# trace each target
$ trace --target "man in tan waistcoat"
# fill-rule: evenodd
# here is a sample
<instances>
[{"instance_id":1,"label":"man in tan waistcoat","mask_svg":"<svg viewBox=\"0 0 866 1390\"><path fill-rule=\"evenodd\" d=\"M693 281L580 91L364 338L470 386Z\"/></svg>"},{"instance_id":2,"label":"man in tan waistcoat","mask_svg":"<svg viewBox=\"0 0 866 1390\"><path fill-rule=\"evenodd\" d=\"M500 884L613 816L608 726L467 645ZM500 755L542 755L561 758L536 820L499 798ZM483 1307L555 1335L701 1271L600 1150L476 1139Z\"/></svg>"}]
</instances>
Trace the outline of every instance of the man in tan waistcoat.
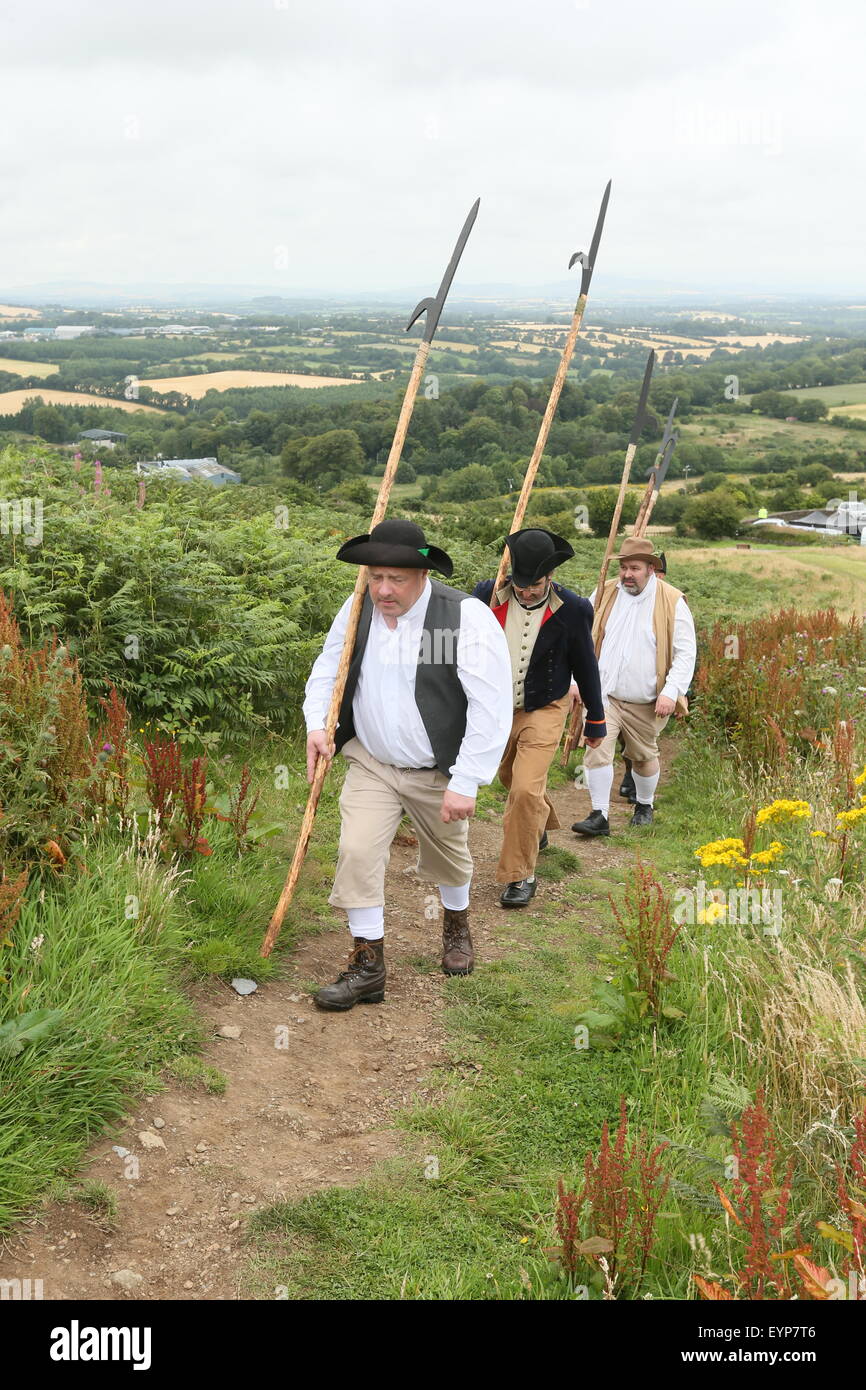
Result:
<instances>
[{"instance_id":1,"label":"man in tan waistcoat","mask_svg":"<svg viewBox=\"0 0 866 1390\"><path fill-rule=\"evenodd\" d=\"M590 596L594 607L593 640L598 661L607 732L601 746L586 749L584 767L592 808L591 815L571 827L576 833L587 836L609 835L609 806L613 777L613 761L618 737L622 734L626 757L630 759L637 798L630 825L637 826L652 824L654 795L659 781L658 737L673 712L687 713L686 693L693 677L697 641L692 617L682 593L659 576L660 560L648 539L624 539L619 555L619 577L607 581L601 594Z\"/></svg>"}]
</instances>

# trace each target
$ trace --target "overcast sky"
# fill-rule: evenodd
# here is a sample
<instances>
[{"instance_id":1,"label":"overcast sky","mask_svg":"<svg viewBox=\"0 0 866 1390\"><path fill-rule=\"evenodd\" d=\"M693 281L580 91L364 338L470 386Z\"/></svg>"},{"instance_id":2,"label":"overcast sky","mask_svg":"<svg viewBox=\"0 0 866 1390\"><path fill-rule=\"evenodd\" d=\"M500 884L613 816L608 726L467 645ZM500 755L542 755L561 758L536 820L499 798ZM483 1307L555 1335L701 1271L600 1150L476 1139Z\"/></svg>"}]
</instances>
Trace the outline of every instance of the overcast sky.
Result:
<instances>
[{"instance_id":1,"label":"overcast sky","mask_svg":"<svg viewBox=\"0 0 866 1390\"><path fill-rule=\"evenodd\" d=\"M717 5L688 0L251 0L31 0L27 5L0 0L0 289L37 282L248 284L295 291L435 290L468 207L479 194L482 206L455 286L562 282L571 251L587 249L605 181L614 186L593 291L618 282L839 292L866 303L866 183L864 176L866 9L860 0L725 0Z\"/></svg>"}]
</instances>

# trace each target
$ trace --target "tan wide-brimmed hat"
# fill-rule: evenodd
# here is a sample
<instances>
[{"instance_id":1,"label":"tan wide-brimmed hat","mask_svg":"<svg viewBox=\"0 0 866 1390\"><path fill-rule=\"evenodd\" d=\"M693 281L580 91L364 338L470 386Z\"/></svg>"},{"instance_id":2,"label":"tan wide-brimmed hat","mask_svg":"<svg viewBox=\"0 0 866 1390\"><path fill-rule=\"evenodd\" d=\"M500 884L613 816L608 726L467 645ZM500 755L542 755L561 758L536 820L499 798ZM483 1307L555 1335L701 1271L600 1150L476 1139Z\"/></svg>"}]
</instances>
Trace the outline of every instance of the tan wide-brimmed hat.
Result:
<instances>
[{"instance_id":1,"label":"tan wide-brimmed hat","mask_svg":"<svg viewBox=\"0 0 866 1390\"><path fill-rule=\"evenodd\" d=\"M617 558L619 561L628 560L641 560L651 564L657 571L663 568L663 562L660 556L654 552L652 544L648 539L629 537L624 540Z\"/></svg>"}]
</instances>

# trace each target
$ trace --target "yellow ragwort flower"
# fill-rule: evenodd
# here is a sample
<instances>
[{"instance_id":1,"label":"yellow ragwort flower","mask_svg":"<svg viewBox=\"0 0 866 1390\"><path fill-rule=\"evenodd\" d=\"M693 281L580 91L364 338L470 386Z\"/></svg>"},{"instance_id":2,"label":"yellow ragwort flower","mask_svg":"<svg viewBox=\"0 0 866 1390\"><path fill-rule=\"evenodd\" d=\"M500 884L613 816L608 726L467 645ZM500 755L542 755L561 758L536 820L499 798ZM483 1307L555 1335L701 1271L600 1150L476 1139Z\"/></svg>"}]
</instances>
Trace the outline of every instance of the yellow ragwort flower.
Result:
<instances>
[{"instance_id":1,"label":"yellow ragwort flower","mask_svg":"<svg viewBox=\"0 0 866 1390\"><path fill-rule=\"evenodd\" d=\"M770 805L759 810L756 816L756 825L762 825L771 821L786 822L811 817L811 806L807 801L795 800L776 799Z\"/></svg>"},{"instance_id":2,"label":"yellow ragwort flower","mask_svg":"<svg viewBox=\"0 0 866 1390\"><path fill-rule=\"evenodd\" d=\"M861 807L856 807L837 814L837 823L841 826L848 828L852 826L863 817L866 816L866 806Z\"/></svg>"}]
</instances>

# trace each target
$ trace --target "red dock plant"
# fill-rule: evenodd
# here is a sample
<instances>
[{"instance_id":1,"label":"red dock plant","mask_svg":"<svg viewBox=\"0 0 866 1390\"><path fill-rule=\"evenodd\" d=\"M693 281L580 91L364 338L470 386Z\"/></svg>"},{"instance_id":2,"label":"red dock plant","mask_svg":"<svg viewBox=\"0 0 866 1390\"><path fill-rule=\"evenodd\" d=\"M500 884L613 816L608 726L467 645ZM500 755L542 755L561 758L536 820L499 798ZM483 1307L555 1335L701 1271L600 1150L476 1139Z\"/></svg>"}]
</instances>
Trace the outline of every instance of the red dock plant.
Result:
<instances>
[{"instance_id":1,"label":"red dock plant","mask_svg":"<svg viewBox=\"0 0 866 1390\"><path fill-rule=\"evenodd\" d=\"M244 764L238 786L230 795L230 814L228 818L234 831L237 847L239 852L249 847L247 839L250 819L259 800L260 792L256 792L252 799L248 801L251 784L251 772L248 765Z\"/></svg>"},{"instance_id":2,"label":"red dock plant","mask_svg":"<svg viewBox=\"0 0 866 1390\"><path fill-rule=\"evenodd\" d=\"M634 965L637 990L642 994L651 1013L657 1016L661 1006L661 995L664 982L670 978L666 962L682 925L674 923L671 899L655 876L651 867L643 864L638 856L630 884L626 887L621 910L613 898L609 897L618 933Z\"/></svg>"},{"instance_id":3,"label":"red dock plant","mask_svg":"<svg viewBox=\"0 0 866 1390\"><path fill-rule=\"evenodd\" d=\"M193 759L189 767L183 770L182 776L181 793L183 808L183 825L184 839L181 846L185 851L193 850L205 854L211 854L211 847L201 834L206 808L206 779L207 755L202 755Z\"/></svg>"},{"instance_id":4,"label":"red dock plant","mask_svg":"<svg viewBox=\"0 0 866 1390\"><path fill-rule=\"evenodd\" d=\"M97 730L93 748L97 801L105 814L112 806L124 816L130 795L128 756L129 715L126 703L115 687L111 684L108 696L98 698L103 712L103 718Z\"/></svg>"},{"instance_id":5,"label":"red dock plant","mask_svg":"<svg viewBox=\"0 0 866 1390\"><path fill-rule=\"evenodd\" d=\"M181 753L179 744L173 740L157 735L156 739L145 742L144 751L147 796L161 824L166 823L170 817L172 806L182 786Z\"/></svg>"},{"instance_id":6,"label":"red dock plant","mask_svg":"<svg viewBox=\"0 0 866 1390\"><path fill-rule=\"evenodd\" d=\"M604 1122L598 1154L587 1153L584 1164L584 1180L579 1193L567 1190L560 1180L556 1213L556 1227L561 1243L554 1256L573 1280L580 1260L595 1262L601 1254L607 1257L610 1283L620 1280L635 1295L643 1282L646 1266L654 1243L656 1216L668 1189L669 1177L663 1174L659 1158L668 1143L650 1146L645 1129L629 1144L625 1097L620 1097L620 1121L615 1138L611 1144L608 1121Z\"/></svg>"}]
</instances>

